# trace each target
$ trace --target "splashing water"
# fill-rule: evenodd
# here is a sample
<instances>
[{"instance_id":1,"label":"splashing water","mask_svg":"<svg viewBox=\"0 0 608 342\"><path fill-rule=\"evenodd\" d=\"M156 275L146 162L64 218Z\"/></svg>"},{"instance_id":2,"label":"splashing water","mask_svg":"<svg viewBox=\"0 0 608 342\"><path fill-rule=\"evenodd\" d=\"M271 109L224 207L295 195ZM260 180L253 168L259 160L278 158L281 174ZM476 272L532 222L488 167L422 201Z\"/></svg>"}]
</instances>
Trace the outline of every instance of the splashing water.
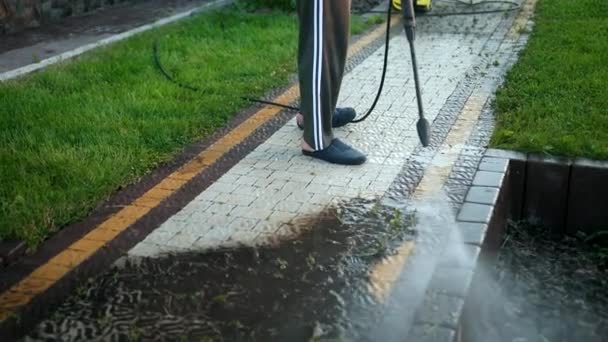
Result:
<instances>
[{"instance_id":1,"label":"splashing water","mask_svg":"<svg viewBox=\"0 0 608 342\"><path fill-rule=\"evenodd\" d=\"M415 229L417 233L415 243L415 248L394 285L390 297L387 301L387 309L381 322L372 332L374 340L391 341L402 341L412 324L416 310L421 304L424 298L433 274L442 255L446 253L454 260L459 263L469 263L471 256L465 253L463 239L457 227L454 209L448 197L443 191L429 196L421 197L409 204L409 210L415 211L416 222Z\"/></svg>"}]
</instances>

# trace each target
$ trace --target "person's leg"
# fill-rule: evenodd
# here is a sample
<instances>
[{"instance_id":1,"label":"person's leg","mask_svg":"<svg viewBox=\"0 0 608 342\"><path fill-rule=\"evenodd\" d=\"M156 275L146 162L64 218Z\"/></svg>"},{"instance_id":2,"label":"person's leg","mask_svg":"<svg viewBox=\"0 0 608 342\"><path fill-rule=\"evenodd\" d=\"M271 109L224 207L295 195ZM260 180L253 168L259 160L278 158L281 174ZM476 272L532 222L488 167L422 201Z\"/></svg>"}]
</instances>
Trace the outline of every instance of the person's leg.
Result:
<instances>
[{"instance_id":1,"label":"person's leg","mask_svg":"<svg viewBox=\"0 0 608 342\"><path fill-rule=\"evenodd\" d=\"M343 143L333 144L332 115L335 111L345 67L348 45L350 17L350 0L299 0L298 5L298 11L300 22L299 51L298 58L299 75L301 98L301 111L304 117L304 140L303 149L305 154L331 162L343 164L359 164L365 162L365 156Z\"/></svg>"},{"instance_id":2,"label":"person's leg","mask_svg":"<svg viewBox=\"0 0 608 342\"><path fill-rule=\"evenodd\" d=\"M350 0L302 0L297 3L300 22L299 53L298 59L301 99L301 111L304 117L304 139L315 150L325 149L333 141L332 119L339 93L343 75L348 46L350 15Z\"/></svg>"},{"instance_id":3,"label":"person's leg","mask_svg":"<svg viewBox=\"0 0 608 342\"><path fill-rule=\"evenodd\" d=\"M332 118L332 128L338 128L346 125L354 120L356 116L356 112L354 108L348 107L337 107L334 111ZM297 113L296 118L297 126L303 130L304 128L304 117L301 113Z\"/></svg>"}]
</instances>

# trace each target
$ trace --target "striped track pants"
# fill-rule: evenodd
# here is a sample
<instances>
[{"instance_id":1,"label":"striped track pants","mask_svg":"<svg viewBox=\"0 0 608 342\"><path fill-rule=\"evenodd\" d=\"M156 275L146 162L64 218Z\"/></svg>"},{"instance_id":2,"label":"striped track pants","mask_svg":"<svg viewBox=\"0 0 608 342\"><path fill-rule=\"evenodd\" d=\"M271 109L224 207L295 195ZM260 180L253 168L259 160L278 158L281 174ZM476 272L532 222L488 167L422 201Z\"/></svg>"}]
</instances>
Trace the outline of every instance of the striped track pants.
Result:
<instances>
[{"instance_id":1,"label":"striped track pants","mask_svg":"<svg viewBox=\"0 0 608 342\"><path fill-rule=\"evenodd\" d=\"M298 0L297 4L300 28L299 33L298 62L298 70L301 98L301 112L304 117L304 140L315 150L320 150L325 148L332 142L333 136L331 121L337 102L342 81L347 54L350 25L351 0Z\"/></svg>"}]
</instances>

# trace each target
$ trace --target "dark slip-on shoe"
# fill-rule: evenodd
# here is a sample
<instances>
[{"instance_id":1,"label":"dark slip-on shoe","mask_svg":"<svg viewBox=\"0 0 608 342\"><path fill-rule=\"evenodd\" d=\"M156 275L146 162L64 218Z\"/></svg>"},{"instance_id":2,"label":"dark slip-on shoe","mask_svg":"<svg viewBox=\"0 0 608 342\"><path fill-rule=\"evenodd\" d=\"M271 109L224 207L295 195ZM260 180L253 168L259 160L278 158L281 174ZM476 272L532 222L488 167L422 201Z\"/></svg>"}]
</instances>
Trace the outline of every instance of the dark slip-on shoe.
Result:
<instances>
[{"instance_id":1,"label":"dark slip-on shoe","mask_svg":"<svg viewBox=\"0 0 608 342\"><path fill-rule=\"evenodd\" d=\"M366 160L366 156L359 151L344 143L338 139L334 139L328 147L322 150L316 151L312 151L301 150L304 155L319 159L330 163L344 165L362 165Z\"/></svg>"}]
</instances>

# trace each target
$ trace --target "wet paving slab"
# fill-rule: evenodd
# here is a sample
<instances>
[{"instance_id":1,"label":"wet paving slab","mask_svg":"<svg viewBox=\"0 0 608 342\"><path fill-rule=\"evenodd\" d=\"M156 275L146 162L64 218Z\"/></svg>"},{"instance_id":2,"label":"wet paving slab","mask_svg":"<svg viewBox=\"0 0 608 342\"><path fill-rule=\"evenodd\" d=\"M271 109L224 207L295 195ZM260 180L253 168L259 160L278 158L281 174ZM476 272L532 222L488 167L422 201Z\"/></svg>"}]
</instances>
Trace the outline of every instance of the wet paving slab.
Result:
<instances>
[{"instance_id":1,"label":"wet paving slab","mask_svg":"<svg viewBox=\"0 0 608 342\"><path fill-rule=\"evenodd\" d=\"M170 254L152 258L133 258L125 260L108 272L90 280L24 339L27 341L59 340L66 341L89 340L186 340L209 341L286 341L375 340L369 334L383 316L385 301L400 268L412 249L415 236L415 214L384 206L377 200L357 199L341 206L328 209L318 215L300 219L291 225L296 238L276 241L268 246L227 248L197 253Z\"/></svg>"}]
</instances>

